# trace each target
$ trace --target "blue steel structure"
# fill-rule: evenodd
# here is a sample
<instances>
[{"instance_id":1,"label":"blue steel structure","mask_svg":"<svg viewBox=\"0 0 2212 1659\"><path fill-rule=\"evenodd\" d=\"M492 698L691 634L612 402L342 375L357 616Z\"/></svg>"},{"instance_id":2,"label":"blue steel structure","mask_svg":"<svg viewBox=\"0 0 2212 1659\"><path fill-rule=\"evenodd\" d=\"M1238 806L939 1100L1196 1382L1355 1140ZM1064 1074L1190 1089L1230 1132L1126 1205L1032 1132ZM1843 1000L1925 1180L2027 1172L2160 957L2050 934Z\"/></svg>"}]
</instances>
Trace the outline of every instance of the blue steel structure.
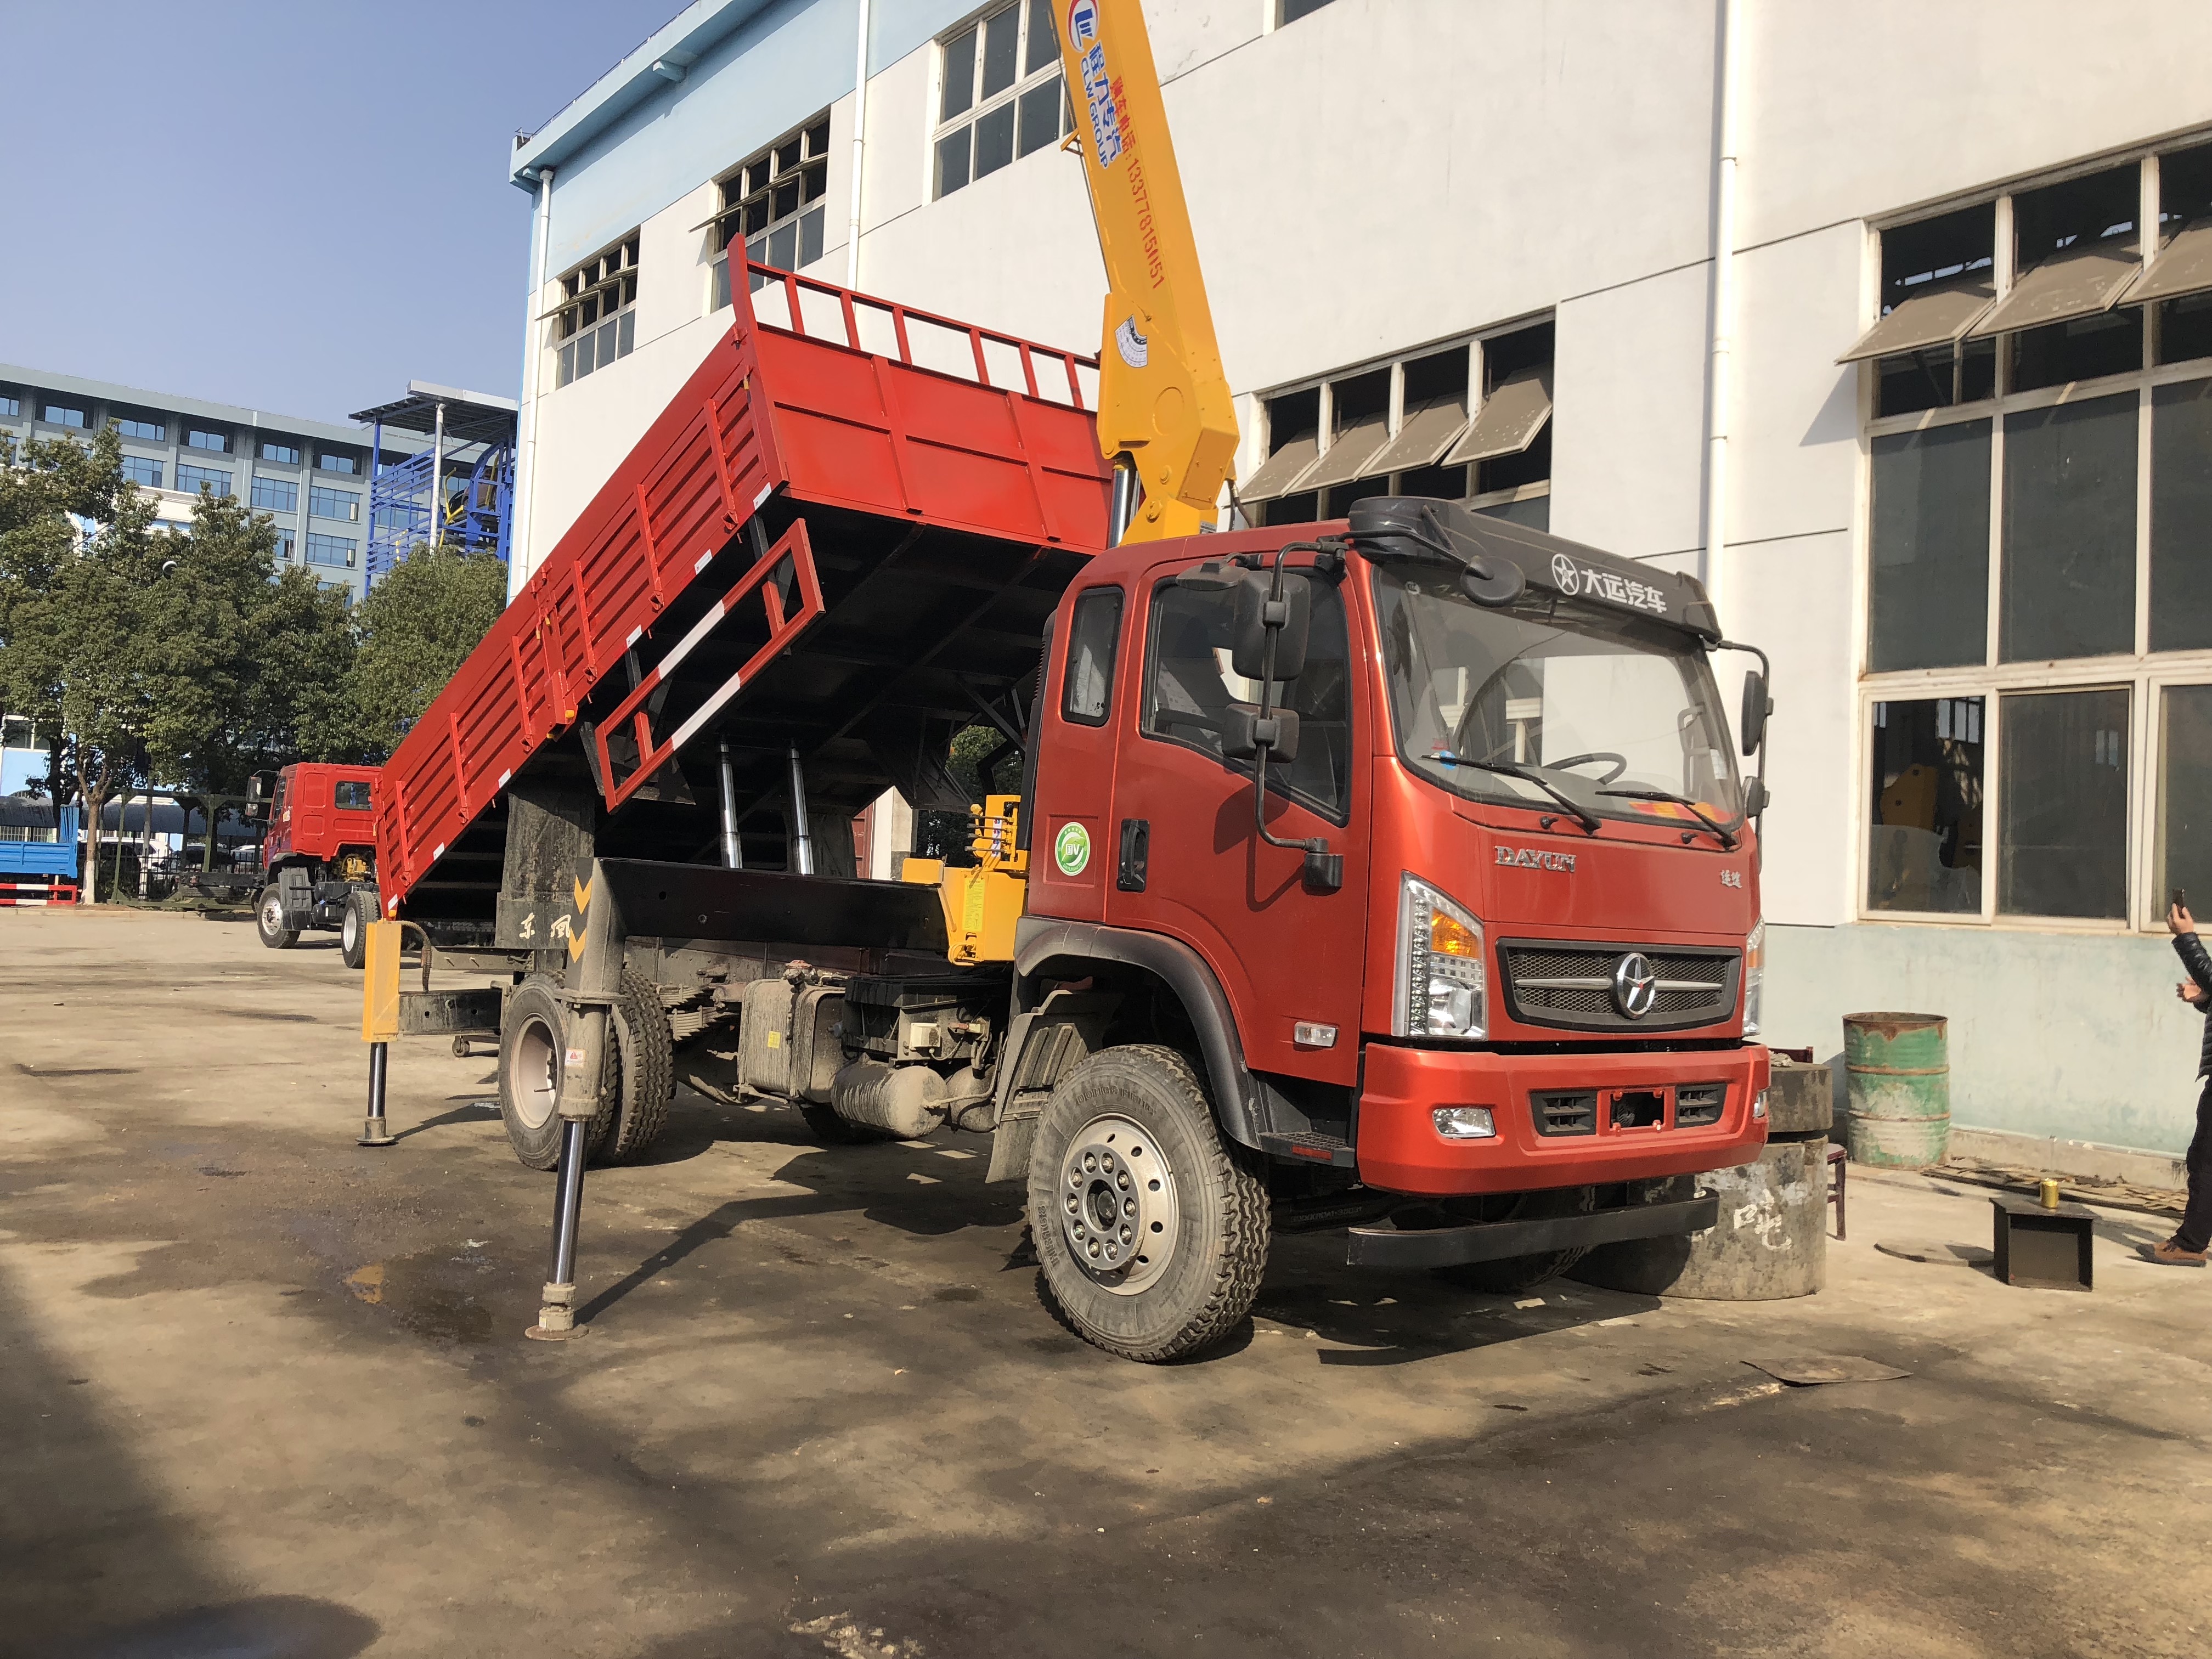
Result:
<instances>
[{"instance_id":1,"label":"blue steel structure","mask_svg":"<svg viewBox=\"0 0 2212 1659\"><path fill-rule=\"evenodd\" d=\"M411 381L405 398L356 413L351 417L372 426L370 509L366 575L372 586L418 545L437 545L471 553L491 553L506 563L510 556L517 412L512 399ZM381 459L386 427L430 441L428 448L388 465Z\"/></svg>"}]
</instances>

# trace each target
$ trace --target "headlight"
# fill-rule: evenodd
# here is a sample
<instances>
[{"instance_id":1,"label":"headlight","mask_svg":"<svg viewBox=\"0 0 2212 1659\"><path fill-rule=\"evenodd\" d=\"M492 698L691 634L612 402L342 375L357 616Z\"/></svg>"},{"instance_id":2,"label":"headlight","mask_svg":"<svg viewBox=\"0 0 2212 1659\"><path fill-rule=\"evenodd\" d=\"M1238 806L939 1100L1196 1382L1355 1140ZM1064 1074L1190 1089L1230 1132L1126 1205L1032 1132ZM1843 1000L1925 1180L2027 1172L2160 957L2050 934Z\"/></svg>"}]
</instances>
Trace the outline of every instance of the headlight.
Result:
<instances>
[{"instance_id":1,"label":"headlight","mask_svg":"<svg viewBox=\"0 0 2212 1659\"><path fill-rule=\"evenodd\" d=\"M1399 920L1394 1032L1401 1036L1478 1039L1486 1035L1486 981L1481 926L1469 912L1427 883L1408 874L1402 878Z\"/></svg>"},{"instance_id":2,"label":"headlight","mask_svg":"<svg viewBox=\"0 0 2212 1659\"><path fill-rule=\"evenodd\" d=\"M1747 941L1744 961L1743 1036L1751 1036L1759 1034L1763 982L1764 924L1763 918L1754 927Z\"/></svg>"}]
</instances>

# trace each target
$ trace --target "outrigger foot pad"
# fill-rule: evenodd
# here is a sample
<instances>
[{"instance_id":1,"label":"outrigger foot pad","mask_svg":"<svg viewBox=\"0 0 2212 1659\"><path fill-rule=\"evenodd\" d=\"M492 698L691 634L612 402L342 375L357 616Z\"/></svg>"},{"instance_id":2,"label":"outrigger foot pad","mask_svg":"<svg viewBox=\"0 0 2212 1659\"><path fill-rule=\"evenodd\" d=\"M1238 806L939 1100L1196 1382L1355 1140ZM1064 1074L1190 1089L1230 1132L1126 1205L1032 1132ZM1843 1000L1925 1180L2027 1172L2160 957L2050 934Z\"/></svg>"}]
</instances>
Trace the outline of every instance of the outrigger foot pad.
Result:
<instances>
[{"instance_id":1,"label":"outrigger foot pad","mask_svg":"<svg viewBox=\"0 0 2212 1659\"><path fill-rule=\"evenodd\" d=\"M365 1147L380 1147L395 1145L398 1138L389 1131L387 1120L380 1115L365 1118L362 1133L357 1139L357 1145Z\"/></svg>"},{"instance_id":2,"label":"outrigger foot pad","mask_svg":"<svg viewBox=\"0 0 2212 1659\"><path fill-rule=\"evenodd\" d=\"M533 1340L558 1341L580 1338L588 1334L588 1328L574 1324L573 1307L575 1291L574 1284L545 1284L538 1323L526 1329L525 1335Z\"/></svg>"}]
</instances>

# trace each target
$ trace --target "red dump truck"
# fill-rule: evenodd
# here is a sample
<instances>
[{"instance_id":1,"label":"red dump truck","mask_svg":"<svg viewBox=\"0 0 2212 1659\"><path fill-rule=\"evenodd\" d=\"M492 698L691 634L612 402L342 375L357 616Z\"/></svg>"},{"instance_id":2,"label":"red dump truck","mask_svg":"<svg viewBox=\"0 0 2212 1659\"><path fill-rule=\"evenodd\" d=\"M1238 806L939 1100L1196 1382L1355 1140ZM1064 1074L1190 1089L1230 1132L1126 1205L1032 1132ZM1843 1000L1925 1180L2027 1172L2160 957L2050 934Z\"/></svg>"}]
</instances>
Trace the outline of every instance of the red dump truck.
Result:
<instances>
[{"instance_id":1,"label":"red dump truck","mask_svg":"<svg viewBox=\"0 0 2212 1659\"><path fill-rule=\"evenodd\" d=\"M1214 1342L1246 1315L1277 1231L1342 1228L1353 1264L1438 1270L1492 1290L1535 1284L1599 1243L1697 1231L1716 1218L1697 1175L1755 1158L1765 1139L1756 780L1741 781L1709 657L1727 644L1698 583L1432 500L1370 498L1342 521L1204 533L1236 450L1236 431L1137 0L1066 0L1060 37L1110 288L1098 362L746 263L731 243L735 320L384 768L375 794L382 908L371 944L363 1036L497 1030L501 1118L523 1163L560 1171L541 1336L571 1332L585 1166L638 1157L659 1132L676 1081L714 1101L785 1100L828 1142L965 1132L990 1137L989 1182L1022 1183L1046 1290L1073 1330L1117 1355L1164 1361ZM908 860L903 882L859 879L843 822L890 786L918 807L971 810L967 859ZM418 928L439 963L495 975L483 991L399 992L394 921ZM973 804L946 769L953 735L981 723L1000 737ZM1759 751L1768 703L1760 672L1747 676L1741 747ZM366 1144L386 1144L376 1048Z\"/></svg>"},{"instance_id":2,"label":"red dump truck","mask_svg":"<svg viewBox=\"0 0 2212 1659\"><path fill-rule=\"evenodd\" d=\"M1352 1262L1446 1268L1491 1286L1534 1283L1596 1243L1710 1226L1714 1201L1680 1178L1752 1158L1764 1143L1758 848L1708 658L1720 634L1697 583L1433 501L1364 501L1349 521L1108 546L1111 484L1084 405L1091 362L776 272L601 491L383 770L376 795L384 911L422 928L442 966L492 972L496 988L443 997L443 1030L501 1030L500 1109L521 1160L563 1171L569 1248L584 1160L636 1158L659 1132L676 1079L719 1101L761 1095L796 1104L826 1141L963 1130L991 1137L990 1181L1024 1182L1044 1279L1074 1329L1118 1354L1162 1360L1214 1340L1247 1311L1274 1230L1346 1226ZM943 762L956 730L998 726L1022 781L977 813L977 862L906 883L857 879L839 823L887 786L922 806L958 805ZM965 374L916 361L924 330L965 342ZM1762 677L1752 675L1748 739L1765 714Z\"/></svg>"}]
</instances>

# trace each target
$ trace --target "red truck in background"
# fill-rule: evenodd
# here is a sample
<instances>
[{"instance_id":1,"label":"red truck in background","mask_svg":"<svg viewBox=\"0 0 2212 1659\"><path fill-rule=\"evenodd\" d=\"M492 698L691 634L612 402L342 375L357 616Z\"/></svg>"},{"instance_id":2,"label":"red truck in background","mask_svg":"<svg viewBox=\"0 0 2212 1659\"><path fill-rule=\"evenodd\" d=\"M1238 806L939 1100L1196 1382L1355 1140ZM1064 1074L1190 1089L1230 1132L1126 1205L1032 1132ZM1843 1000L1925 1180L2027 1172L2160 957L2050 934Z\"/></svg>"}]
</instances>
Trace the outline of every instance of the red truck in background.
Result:
<instances>
[{"instance_id":1,"label":"red truck in background","mask_svg":"<svg viewBox=\"0 0 2212 1659\"><path fill-rule=\"evenodd\" d=\"M257 923L261 941L270 949L288 949L308 929L337 929L345 965L359 969L363 962L363 924L377 916L374 794L379 768L303 762L285 767L273 775L256 773L248 781L248 816L265 822Z\"/></svg>"}]
</instances>

